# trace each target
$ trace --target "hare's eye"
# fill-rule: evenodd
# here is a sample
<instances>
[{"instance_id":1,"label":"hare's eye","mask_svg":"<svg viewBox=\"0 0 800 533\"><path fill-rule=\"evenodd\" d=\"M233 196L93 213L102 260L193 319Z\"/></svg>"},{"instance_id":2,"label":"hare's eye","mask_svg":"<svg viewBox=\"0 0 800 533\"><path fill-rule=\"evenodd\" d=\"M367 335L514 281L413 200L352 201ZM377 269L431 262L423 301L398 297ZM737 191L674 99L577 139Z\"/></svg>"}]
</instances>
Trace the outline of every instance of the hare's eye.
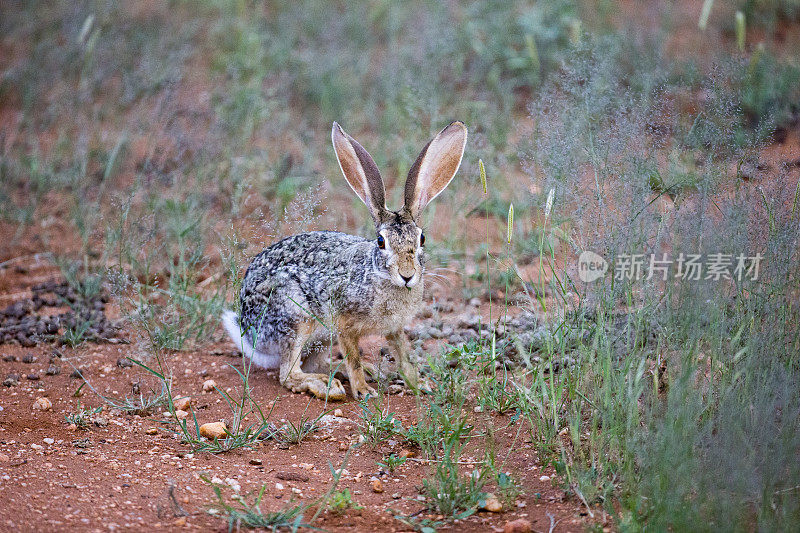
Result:
<instances>
[{"instance_id":1,"label":"hare's eye","mask_svg":"<svg viewBox=\"0 0 800 533\"><path fill-rule=\"evenodd\" d=\"M385 241L383 236L379 234L377 236L377 243L380 249L385 249Z\"/></svg>"},{"instance_id":2,"label":"hare's eye","mask_svg":"<svg viewBox=\"0 0 800 533\"><path fill-rule=\"evenodd\" d=\"M420 236L420 246L423 246L425 243L425 237L424 233L421 233Z\"/></svg>"}]
</instances>

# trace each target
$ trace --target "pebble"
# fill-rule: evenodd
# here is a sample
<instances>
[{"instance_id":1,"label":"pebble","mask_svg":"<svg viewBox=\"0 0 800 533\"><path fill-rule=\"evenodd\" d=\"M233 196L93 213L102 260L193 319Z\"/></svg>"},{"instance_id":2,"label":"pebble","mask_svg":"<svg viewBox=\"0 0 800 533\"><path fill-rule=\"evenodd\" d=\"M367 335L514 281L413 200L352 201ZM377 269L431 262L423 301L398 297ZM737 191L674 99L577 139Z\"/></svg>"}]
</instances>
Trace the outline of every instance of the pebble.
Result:
<instances>
[{"instance_id":1,"label":"pebble","mask_svg":"<svg viewBox=\"0 0 800 533\"><path fill-rule=\"evenodd\" d=\"M395 493L390 496L394 499L399 499L401 498L401 494L399 493Z\"/></svg>"},{"instance_id":2,"label":"pebble","mask_svg":"<svg viewBox=\"0 0 800 533\"><path fill-rule=\"evenodd\" d=\"M251 458L249 462L251 465L258 466L262 465L262 460L261 460L257 458L253 458L252 460Z\"/></svg>"},{"instance_id":3,"label":"pebble","mask_svg":"<svg viewBox=\"0 0 800 533\"><path fill-rule=\"evenodd\" d=\"M58 375L61 373L61 369L59 366L51 364L52 365L49 365L46 371L46 375Z\"/></svg>"},{"instance_id":4,"label":"pebble","mask_svg":"<svg viewBox=\"0 0 800 533\"><path fill-rule=\"evenodd\" d=\"M531 533L533 530L531 522L529 520L520 518L512 521L506 522L503 529L503 533Z\"/></svg>"},{"instance_id":5,"label":"pebble","mask_svg":"<svg viewBox=\"0 0 800 533\"><path fill-rule=\"evenodd\" d=\"M284 490L284 485L280 483L276 483L275 486L276 490Z\"/></svg>"},{"instance_id":6,"label":"pebble","mask_svg":"<svg viewBox=\"0 0 800 533\"><path fill-rule=\"evenodd\" d=\"M201 425L199 429L200 435L207 438L212 440L216 438L217 439L224 438L226 434L226 426L224 422L213 422Z\"/></svg>"},{"instance_id":7,"label":"pebble","mask_svg":"<svg viewBox=\"0 0 800 533\"><path fill-rule=\"evenodd\" d=\"M4 387L10 387L17 386L19 381L20 376L18 374L12 373L10 373L3 382Z\"/></svg>"},{"instance_id":8,"label":"pebble","mask_svg":"<svg viewBox=\"0 0 800 533\"><path fill-rule=\"evenodd\" d=\"M340 442L338 447L339 451L346 451L349 447L348 443L343 441L341 442Z\"/></svg>"},{"instance_id":9,"label":"pebble","mask_svg":"<svg viewBox=\"0 0 800 533\"><path fill-rule=\"evenodd\" d=\"M503 508L502 504L496 496L492 493L488 493L486 496L485 502L482 508L490 512L497 513L501 512Z\"/></svg>"},{"instance_id":10,"label":"pebble","mask_svg":"<svg viewBox=\"0 0 800 533\"><path fill-rule=\"evenodd\" d=\"M551 477L547 475L544 475L540 476L539 480L543 482L546 482L551 480Z\"/></svg>"},{"instance_id":11,"label":"pebble","mask_svg":"<svg viewBox=\"0 0 800 533\"><path fill-rule=\"evenodd\" d=\"M173 400L173 404L176 410L184 411L188 411L192 401L190 397L180 397Z\"/></svg>"},{"instance_id":12,"label":"pebble","mask_svg":"<svg viewBox=\"0 0 800 533\"><path fill-rule=\"evenodd\" d=\"M32 373L26 376L27 379L31 381L37 381L41 378L40 377L38 374Z\"/></svg>"},{"instance_id":13,"label":"pebble","mask_svg":"<svg viewBox=\"0 0 800 533\"><path fill-rule=\"evenodd\" d=\"M31 354L27 354L22 358L22 362L28 364L30 364L36 362L36 358L35 356Z\"/></svg>"},{"instance_id":14,"label":"pebble","mask_svg":"<svg viewBox=\"0 0 800 533\"><path fill-rule=\"evenodd\" d=\"M33 449L39 451L43 450L43 446L35 443L33 443L29 446Z\"/></svg>"},{"instance_id":15,"label":"pebble","mask_svg":"<svg viewBox=\"0 0 800 533\"><path fill-rule=\"evenodd\" d=\"M6 454L0 453L0 463L7 462L11 461L10 460L10 457Z\"/></svg>"},{"instance_id":16,"label":"pebble","mask_svg":"<svg viewBox=\"0 0 800 533\"><path fill-rule=\"evenodd\" d=\"M186 517L178 517L173 523L174 526L178 527L182 527L186 525L187 523Z\"/></svg>"},{"instance_id":17,"label":"pebble","mask_svg":"<svg viewBox=\"0 0 800 533\"><path fill-rule=\"evenodd\" d=\"M54 444L55 440L52 438L51 438L48 437L43 439L43 442L49 445L50 445Z\"/></svg>"},{"instance_id":18,"label":"pebble","mask_svg":"<svg viewBox=\"0 0 800 533\"><path fill-rule=\"evenodd\" d=\"M178 420L183 420L187 418L189 414L187 411L181 410L179 409L175 411L175 415Z\"/></svg>"},{"instance_id":19,"label":"pebble","mask_svg":"<svg viewBox=\"0 0 800 533\"><path fill-rule=\"evenodd\" d=\"M384 489L383 484L380 479L376 479L371 482L372 491L376 493L383 493Z\"/></svg>"},{"instance_id":20,"label":"pebble","mask_svg":"<svg viewBox=\"0 0 800 533\"><path fill-rule=\"evenodd\" d=\"M202 386L202 390L205 392L209 392L214 391L217 385L216 383L213 379L209 379L204 382Z\"/></svg>"},{"instance_id":21,"label":"pebble","mask_svg":"<svg viewBox=\"0 0 800 533\"><path fill-rule=\"evenodd\" d=\"M158 432L157 428L153 427L151 427L147 429L145 433L148 435L156 435Z\"/></svg>"},{"instance_id":22,"label":"pebble","mask_svg":"<svg viewBox=\"0 0 800 533\"><path fill-rule=\"evenodd\" d=\"M343 417L344 415L342 409L337 408L334 412L334 416L339 417Z\"/></svg>"},{"instance_id":23,"label":"pebble","mask_svg":"<svg viewBox=\"0 0 800 533\"><path fill-rule=\"evenodd\" d=\"M33 405L33 409L35 410L48 411L52 410L52 402L48 398L42 397L38 397L35 401Z\"/></svg>"},{"instance_id":24,"label":"pebble","mask_svg":"<svg viewBox=\"0 0 800 533\"><path fill-rule=\"evenodd\" d=\"M133 364L128 357L121 357L117 360L116 365L121 368L128 368L133 366Z\"/></svg>"},{"instance_id":25,"label":"pebble","mask_svg":"<svg viewBox=\"0 0 800 533\"><path fill-rule=\"evenodd\" d=\"M404 449L399 452L399 457L407 459L408 458L416 457L417 453L412 450Z\"/></svg>"}]
</instances>

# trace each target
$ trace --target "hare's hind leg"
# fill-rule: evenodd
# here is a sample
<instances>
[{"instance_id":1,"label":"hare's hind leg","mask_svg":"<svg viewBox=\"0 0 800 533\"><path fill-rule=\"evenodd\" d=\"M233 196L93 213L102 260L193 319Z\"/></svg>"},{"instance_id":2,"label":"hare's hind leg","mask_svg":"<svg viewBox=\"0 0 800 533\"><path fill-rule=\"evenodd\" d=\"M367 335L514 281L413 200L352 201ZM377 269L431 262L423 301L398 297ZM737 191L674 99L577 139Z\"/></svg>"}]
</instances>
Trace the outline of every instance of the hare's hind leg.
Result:
<instances>
[{"instance_id":1,"label":"hare's hind leg","mask_svg":"<svg viewBox=\"0 0 800 533\"><path fill-rule=\"evenodd\" d=\"M358 337L345 334L339 334L339 341L340 349L345 359L345 364L351 389L351 393L355 399L360 399L364 398L368 395L376 396L377 394L374 388L367 384L363 366L358 346Z\"/></svg>"},{"instance_id":2,"label":"hare's hind leg","mask_svg":"<svg viewBox=\"0 0 800 533\"><path fill-rule=\"evenodd\" d=\"M309 392L317 398L335 400L344 400L346 396L346 391L339 380L324 374L310 373L303 372L301 368L301 356L304 345L316 328L316 324L312 322L302 322L298 326L294 337L282 355L279 373L279 378L282 385L294 392Z\"/></svg>"}]
</instances>

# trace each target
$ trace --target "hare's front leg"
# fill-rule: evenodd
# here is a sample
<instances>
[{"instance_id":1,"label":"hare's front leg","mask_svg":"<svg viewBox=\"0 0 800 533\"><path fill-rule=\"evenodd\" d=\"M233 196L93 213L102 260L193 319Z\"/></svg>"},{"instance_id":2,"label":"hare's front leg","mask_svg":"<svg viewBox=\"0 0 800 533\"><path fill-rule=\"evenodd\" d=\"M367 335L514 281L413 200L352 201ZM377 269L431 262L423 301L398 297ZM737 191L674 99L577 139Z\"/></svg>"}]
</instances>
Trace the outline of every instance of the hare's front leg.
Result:
<instances>
[{"instance_id":1,"label":"hare's front leg","mask_svg":"<svg viewBox=\"0 0 800 533\"><path fill-rule=\"evenodd\" d=\"M410 388L414 389L418 388L418 380L419 382L417 367L410 361L411 347L407 336L403 330L386 335L387 340L398 359L398 372Z\"/></svg>"},{"instance_id":2,"label":"hare's front leg","mask_svg":"<svg viewBox=\"0 0 800 533\"><path fill-rule=\"evenodd\" d=\"M344 355L346 367L353 397L357 399L365 398L368 395L376 396L377 394L374 388L367 385L358 345L358 338L354 336L340 333L339 337L340 351Z\"/></svg>"},{"instance_id":3,"label":"hare's front leg","mask_svg":"<svg viewBox=\"0 0 800 533\"><path fill-rule=\"evenodd\" d=\"M346 396L345 389L339 380L324 374L308 373L303 372L301 368L301 355L304 345L315 329L315 323L301 323L296 330L296 334L286 347L282 353L279 374L280 384L294 392L309 392L318 398L323 399L327 398L331 400L344 400Z\"/></svg>"}]
</instances>

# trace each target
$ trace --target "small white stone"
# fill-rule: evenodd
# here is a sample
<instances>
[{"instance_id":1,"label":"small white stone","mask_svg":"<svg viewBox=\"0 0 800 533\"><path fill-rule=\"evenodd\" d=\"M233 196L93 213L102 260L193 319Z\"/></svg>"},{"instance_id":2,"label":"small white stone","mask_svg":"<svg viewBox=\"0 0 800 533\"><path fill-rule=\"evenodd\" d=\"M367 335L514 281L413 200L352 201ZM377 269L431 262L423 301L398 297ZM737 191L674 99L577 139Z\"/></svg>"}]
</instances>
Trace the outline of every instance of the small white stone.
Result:
<instances>
[{"instance_id":1,"label":"small white stone","mask_svg":"<svg viewBox=\"0 0 800 533\"><path fill-rule=\"evenodd\" d=\"M546 482L551 480L551 477L547 475L543 475L539 478L541 482Z\"/></svg>"},{"instance_id":2,"label":"small white stone","mask_svg":"<svg viewBox=\"0 0 800 533\"><path fill-rule=\"evenodd\" d=\"M55 440L52 438L47 437L43 439L43 442L49 445L50 445L54 444Z\"/></svg>"},{"instance_id":3,"label":"small white stone","mask_svg":"<svg viewBox=\"0 0 800 533\"><path fill-rule=\"evenodd\" d=\"M211 379L204 381L202 388L204 392L210 392L214 390L215 390L216 386L217 386L216 382L212 379Z\"/></svg>"},{"instance_id":4,"label":"small white stone","mask_svg":"<svg viewBox=\"0 0 800 533\"><path fill-rule=\"evenodd\" d=\"M48 398L40 397L36 399L33 405L33 409L35 410L48 411L52 410L52 402Z\"/></svg>"},{"instance_id":5,"label":"small white stone","mask_svg":"<svg viewBox=\"0 0 800 533\"><path fill-rule=\"evenodd\" d=\"M276 490L284 490L284 485L280 483L276 483L275 486Z\"/></svg>"}]
</instances>

